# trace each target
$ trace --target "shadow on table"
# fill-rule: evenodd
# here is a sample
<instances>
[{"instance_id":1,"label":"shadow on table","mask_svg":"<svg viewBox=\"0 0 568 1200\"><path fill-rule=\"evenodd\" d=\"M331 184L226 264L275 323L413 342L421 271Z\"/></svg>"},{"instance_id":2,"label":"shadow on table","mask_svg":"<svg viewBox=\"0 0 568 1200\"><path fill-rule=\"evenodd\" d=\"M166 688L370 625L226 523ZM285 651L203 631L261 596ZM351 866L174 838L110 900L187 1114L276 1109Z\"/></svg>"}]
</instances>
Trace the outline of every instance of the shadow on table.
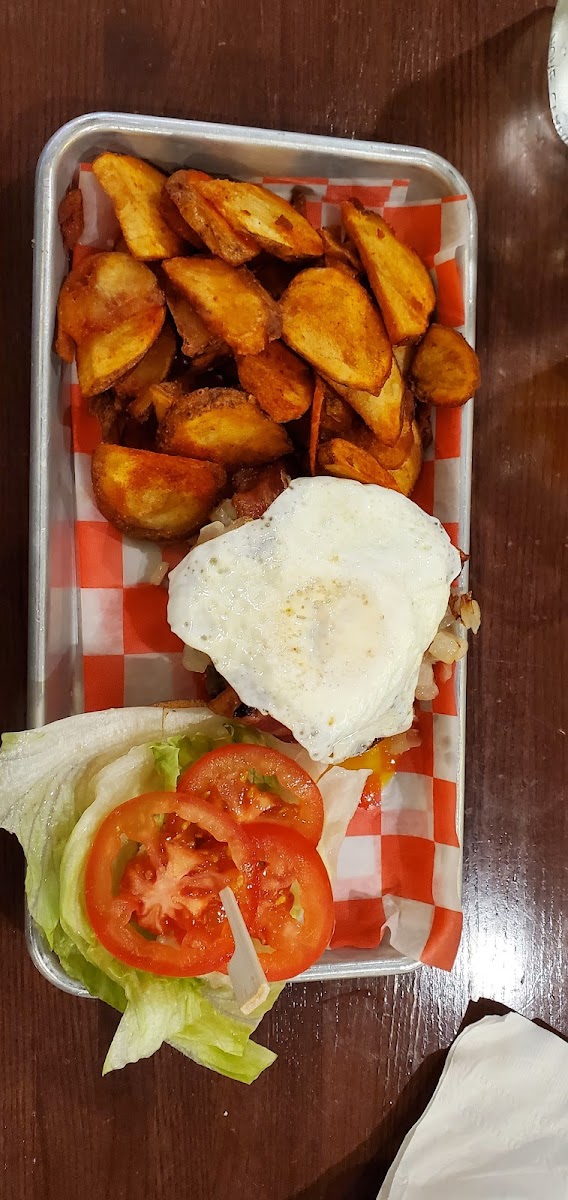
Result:
<instances>
[{"instance_id":1,"label":"shadow on table","mask_svg":"<svg viewBox=\"0 0 568 1200\"><path fill-rule=\"evenodd\" d=\"M343 1161L332 1168L312 1184L291 1196L289 1200L374 1200L387 1172L408 1132L421 1116L432 1098L441 1076L449 1047L429 1055L414 1073L389 1114L365 1142ZM495 1001L483 998L469 1003L456 1037L466 1028L487 1016L504 1015L511 1011L507 1006ZM568 1042L568 1038L538 1018L534 1023Z\"/></svg>"}]
</instances>

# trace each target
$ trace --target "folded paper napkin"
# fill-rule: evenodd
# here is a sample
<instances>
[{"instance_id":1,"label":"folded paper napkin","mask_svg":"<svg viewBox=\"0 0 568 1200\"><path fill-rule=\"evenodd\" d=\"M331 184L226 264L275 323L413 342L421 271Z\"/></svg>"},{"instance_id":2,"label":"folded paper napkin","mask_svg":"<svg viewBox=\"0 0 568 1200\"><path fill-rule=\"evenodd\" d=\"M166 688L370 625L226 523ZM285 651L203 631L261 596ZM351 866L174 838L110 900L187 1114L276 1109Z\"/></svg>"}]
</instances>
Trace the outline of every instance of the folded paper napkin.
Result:
<instances>
[{"instance_id":1,"label":"folded paper napkin","mask_svg":"<svg viewBox=\"0 0 568 1200\"><path fill-rule=\"evenodd\" d=\"M407 1135L376 1200L568 1200L568 1043L513 1012L502 1017L490 1016L465 1029L451 1048L436 1092L422 1117Z\"/></svg>"}]
</instances>

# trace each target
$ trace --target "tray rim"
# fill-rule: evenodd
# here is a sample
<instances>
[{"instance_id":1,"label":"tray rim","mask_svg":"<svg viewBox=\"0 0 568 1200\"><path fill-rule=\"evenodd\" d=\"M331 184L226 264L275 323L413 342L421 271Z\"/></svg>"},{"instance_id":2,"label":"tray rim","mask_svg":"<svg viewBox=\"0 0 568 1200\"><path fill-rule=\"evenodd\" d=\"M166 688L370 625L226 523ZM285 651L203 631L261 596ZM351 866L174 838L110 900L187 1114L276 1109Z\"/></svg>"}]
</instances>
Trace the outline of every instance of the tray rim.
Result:
<instances>
[{"instance_id":1,"label":"tray rim","mask_svg":"<svg viewBox=\"0 0 568 1200\"><path fill-rule=\"evenodd\" d=\"M477 209L471 189L457 167L441 156L422 147L245 126L118 112L102 111L83 114L62 125L47 141L38 160L35 177L30 428L29 555L28 580L29 613L28 628L28 726L42 726L45 714L43 683L47 648L46 612L49 587L45 549L47 533L48 431L46 405L41 399L49 394L49 378L52 361L51 326L45 319L53 289L50 274L52 262L51 228L53 224L56 176L62 155L87 135L140 133L173 139L191 135L211 144L222 140L259 145L285 145L291 150L317 151L343 158L367 159L370 166L387 158L389 168L411 166L437 172L452 194L466 194L469 215L468 266L464 296L467 339L475 345L477 269ZM389 958L383 956L367 961L321 961L290 982L314 982L404 974L418 969L423 964L405 956ZM26 905L26 942L34 965L49 983L71 994L91 998L86 989L66 975L31 918ZM458 663L457 677L459 754L457 776L457 821L463 858L466 692L466 658ZM464 473L464 495L460 497L460 524L470 540L473 404L470 400L464 410L461 460ZM467 566L463 578L467 585Z\"/></svg>"}]
</instances>

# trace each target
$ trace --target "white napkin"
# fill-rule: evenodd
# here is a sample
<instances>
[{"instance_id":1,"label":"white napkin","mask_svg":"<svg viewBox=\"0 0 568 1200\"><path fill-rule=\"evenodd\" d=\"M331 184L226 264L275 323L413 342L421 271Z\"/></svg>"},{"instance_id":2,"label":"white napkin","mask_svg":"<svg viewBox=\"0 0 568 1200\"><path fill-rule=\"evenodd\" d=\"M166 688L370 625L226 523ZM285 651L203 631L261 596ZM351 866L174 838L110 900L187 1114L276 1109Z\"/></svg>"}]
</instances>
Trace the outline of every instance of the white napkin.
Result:
<instances>
[{"instance_id":1,"label":"white napkin","mask_svg":"<svg viewBox=\"0 0 568 1200\"><path fill-rule=\"evenodd\" d=\"M492 1015L465 1029L451 1047L438 1087L426 1111L406 1137L376 1200L568 1200L568 1044L515 1013L500 1017Z\"/></svg>"}]
</instances>

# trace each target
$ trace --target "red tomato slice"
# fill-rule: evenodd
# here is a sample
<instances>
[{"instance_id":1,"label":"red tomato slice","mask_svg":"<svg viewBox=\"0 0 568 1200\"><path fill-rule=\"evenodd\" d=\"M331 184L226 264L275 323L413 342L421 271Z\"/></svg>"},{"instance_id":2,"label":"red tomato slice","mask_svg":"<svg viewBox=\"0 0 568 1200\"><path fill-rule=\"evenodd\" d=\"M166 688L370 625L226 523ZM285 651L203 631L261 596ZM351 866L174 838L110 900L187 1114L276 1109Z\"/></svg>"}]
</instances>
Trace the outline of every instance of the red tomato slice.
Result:
<instances>
[{"instance_id":1,"label":"red tomato slice","mask_svg":"<svg viewBox=\"0 0 568 1200\"><path fill-rule=\"evenodd\" d=\"M208 752L184 773L178 784L178 790L211 801L242 823L258 821L269 822L281 828L292 828L316 845L322 834L324 816L323 801L319 789L308 774L292 760L272 749L248 744L239 744L224 747Z\"/></svg>"},{"instance_id":2,"label":"red tomato slice","mask_svg":"<svg viewBox=\"0 0 568 1200\"><path fill-rule=\"evenodd\" d=\"M258 906L249 926L251 934L256 940L259 957L268 980L273 981L293 978L317 960L329 945L334 925L334 914L331 884L323 862L315 848L293 829L279 828L262 823L249 826L249 832L254 841L260 869ZM300 909L297 916L291 911Z\"/></svg>"},{"instance_id":3,"label":"red tomato slice","mask_svg":"<svg viewBox=\"0 0 568 1200\"><path fill-rule=\"evenodd\" d=\"M255 849L244 829L225 813L197 797L157 792L138 797L119 806L104 819L95 837L86 865L85 894L87 913L94 931L104 947L121 961L154 974L173 976L193 976L224 968L235 947L218 893L225 886L232 887L246 922L250 923L257 901Z\"/></svg>"}]
</instances>

